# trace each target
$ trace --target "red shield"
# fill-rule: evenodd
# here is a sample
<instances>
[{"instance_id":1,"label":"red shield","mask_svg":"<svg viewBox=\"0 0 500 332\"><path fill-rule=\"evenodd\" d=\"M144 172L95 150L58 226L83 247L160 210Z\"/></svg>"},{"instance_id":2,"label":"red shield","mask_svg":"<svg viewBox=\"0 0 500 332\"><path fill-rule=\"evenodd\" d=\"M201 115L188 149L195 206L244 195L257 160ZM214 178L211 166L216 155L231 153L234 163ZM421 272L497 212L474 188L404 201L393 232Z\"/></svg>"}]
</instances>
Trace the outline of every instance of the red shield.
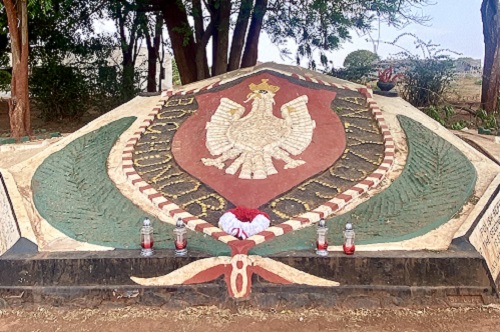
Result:
<instances>
[{"instance_id":1,"label":"red shield","mask_svg":"<svg viewBox=\"0 0 500 332\"><path fill-rule=\"evenodd\" d=\"M324 171L340 157L345 149L346 141L343 124L340 119L331 108L331 104L335 97L335 93L320 85L311 88L294 84L280 77L267 73L262 73L243 80L237 84L215 92L209 92L195 96L199 107L198 111L185 121L175 134L172 146L172 152L177 163L187 172L212 188L235 205L256 208L285 192L316 174ZM308 97L307 107L311 117L316 123L311 142L301 154L289 156L306 162L296 168L284 169L285 163L277 158L273 158L273 163L278 173L270 175L264 179L240 179L237 174L226 174L225 168L235 160L226 160L224 170L213 166L207 166L202 162L202 158L217 158L211 154L206 146L207 138L206 126L221 103L221 98L227 98L236 103L245 106L244 118L251 110L251 103L245 103L250 92L250 85L262 83L265 79L271 85L279 87L274 98L273 116L281 119L280 106L303 95ZM266 135L265 132L258 135Z\"/></svg>"}]
</instances>

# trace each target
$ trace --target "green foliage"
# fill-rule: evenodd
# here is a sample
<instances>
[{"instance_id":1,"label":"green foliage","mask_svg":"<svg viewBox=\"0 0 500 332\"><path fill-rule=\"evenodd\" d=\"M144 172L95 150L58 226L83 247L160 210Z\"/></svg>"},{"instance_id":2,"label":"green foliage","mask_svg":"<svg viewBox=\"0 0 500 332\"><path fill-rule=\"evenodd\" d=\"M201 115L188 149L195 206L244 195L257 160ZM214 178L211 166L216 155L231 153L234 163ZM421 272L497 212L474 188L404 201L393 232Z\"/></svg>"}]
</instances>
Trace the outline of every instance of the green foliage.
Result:
<instances>
[{"instance_id":1,"label":"green foliage","mask_svg":"<svg viewBox=\"0 0 500 332\"><path fill-rule=\"evenodd\" d=\"M41 113L42 118L46 120L69 118L79 118L88 111L92 110L102 114L114 108L127 101L124 97L123 88L120 77L121 73L119 66L109 66L103 61L95 61L91 67L72 65L63 65L61 59L55 58L45 58L42 66L33 68L30 80L30 92L34 105ZM135 80L137 86L138 77Z\"/></svg>"},{"instance_id":2,"label":"green foliage","mask_svg":"<svg viewBox=\"0 0 500 332\"><path fill-rule=\"evenodd\" d=\"M450 86L453 81L455 73L453 69L454 65L452 60L448 58L431 58L427 59L410 59L408 68L404 73L402 94L404 99L411 103L414 107L419 107L431 105L437 105L442 101L444 93Z\"/></svg>"},{"instance_id":3,"label":"green foliage","mask_svg":"<svg viewBox=\"0 0 500 332\"><path fill-rule=\"evenodd\" d=\"M345 59L343 65L346 68L361 68L365 67L368 68L372 68L380 59L378 55L368 50L357 50L348 54Z\"/></svg>"},{"instance_id":4,"label":"green foliage","mask_svg":"<svg viewBox=\"0 0 500 332\"><path fill-rule=\"evenodd\" d=\"M365 84L369 81L374 79L375 68L375 64L379 59L378 55L370 51L366 50L358 50L352 52L348 54L344 62L344 68L338 69L331 69L330 74L337 77L350 81Z\"/></svg>"},{"instance_id":5,"label":"green foliage","mask_svg":"<svg viewBox=\"0 0 500 332\"><path fill-rule=\"evenodd\" d=\"M331 69L328 74L345 80L362 84L365 84L375 78L374 71L373 73L373 68L361 67L352 67L348 68Z\"/></svg>"},{"instance_id":6,"label":"green foliage","mask_svg":"<svg viewBox=\"0 0 500 332\"><path fill-rule=\"evenodd\" d=\"M455 113L453 107L452 107L448 105L447 106L441 107L434 106L430 106L424 109L423 108L423 112L433 119L440 123L441 125L446 126L450 119Z\"/></svg>"},{"instance_id":7,"label":"green foliage","mask_svg":"<svg viewBox=\"0 0 500 332\"><path fill-rule=\"evenodd\" d=\"M488 112L483 109L479 109L476 113L476 121L479 127L481 127L485 129L498 129L498 123L497 121L495 112Z\"/></svg>"},{"instance_id":8,"label":"green foliage","mask_svg":"<svg viewBox=\"0 0 500 332\"><path fill-rule=\"evenodd\" d=\"M468 123L464 120L460 120L452 123L452 117L456 114L454 108L450 105L445 106L430 106L423 109L423 112L438 122L442 125L450 129L455 130L460 130L468 126Z\"/></svg>"},{"instance_id":9,"label":"green foliage","mask_svg":"<svg viewBox=\"0 0 500 332\"><path fill-rule=\"evenodd\" d=\"M44 62L44 66L33 69L30 82L30 93L33 99L34 105L41 113L43 119L48 120L80 117L88 108L90 96L89 95L89 83L82 70L76 67L70 67L61 65L55 61Z\"/></svg>"},{"instance_id":10,"label":"green foliage","mask_svg":"<svg viewBox=\"0 0 500 332\"><path fill-rule=\"evenodd\" d=\"M175 60L172 60L172 82L173 86L178 86L182 84L181 81L179 72L177 64Z\"/></svg>"},{"instance_id":11,"label":"green foliage","mask_svg":"<svg viewBox=\"0 0 500 332\"><path fill-rule=\"evenodd\" d=\"M464 120L459 120L450 126L450 129L455 130L461 130L467 127L467 122Z\"/></svg>"},{"instance_id":12,"label":"green foliage","mask_svg":"<svg viewBox=\"0 0 500 332\"><path fill-rule=\"evenodd\" d=\"M268 7L274 10L268 10L265 19L264 29L271 38L273 43L281 47L286 46L287 41L291 40L297 44L296 61L299 65L302 59L307 59L310 68L315 69L318 65L314 53L319 52L320 65L326 68L329 66L325 52L337 49L341 42L351 39L350 32L355 29L363 31L371 30L373 21L377 18L392 25L399 26L410 21L418 21L423 18L413 13L414 7L428 4L428 0L374 0L366 1L362 0L350 1L312 0L294 1L269 0Z\"/></svg>"},{"instance_id":13,"label":"green foliage","mask_svg":"<svg viewBox=\"0 0 500 332\"><path fill-rule=\"evenodd\" d=\"M399 36L390 44L397 45L398 40L405 36L413 37L416 49L422 51L422 56L416 55L404 49L397 55L404 76L403 81L402 94L403 98L416 107L423 107L431 105L438 105L442 102L444 93L451 85L455 77L454 62L447 53L455 53L449 50L438 49L438 45L423 41L413 34L405 34Z\"/></svg>"},{"instance_id":14,"label":"green foliage","mask_svg":"<svg viewBox=\"0 0 500 332\"><path fill-rule=\"evenodd\" d=\"M0 70L0 91L10 91L10 87L12 75L8 71L4 70Z\"/></svg>"},{"instance_id":15,"label":"green foliage","mask_svg":"<svg viewBox=\"0 0 500 332\"><path fill-rule=\"evenodd\" d=\"M30 94L33 99L35 108L41 111L41 116L45 119L77 118L81 116L87 111L91 110L101 113L106 112L127 101L137 90L139 79L138 75L132 75L133 91L124 91L122 76L123 72L118 64L112 64L111 57L112 51L120 46L115 39L109 35L96 33L94 26L95 20L104 17L106 8L100 0L61 0L42 10L32 10L29 18L30 30L30 66L32 70L30 81Z\"/></svg>"},{"instance_id":16,"label":"green foliage","mask_svg":"<svg viewBox=\"0 0 500 332\"><path fill-rule=\"evenodd\" d=\"M105 113L130 100L129 93L132 93L122 84L123 80L121 78L123 74L122 67L117 65L113 66L103 62L97 64L97 68L88 69L87 73L90 77L92 90L88 92L91 97L90 109L91 109L101 114ZM140 92L138 88L140 79L140 74L135 71L133 79L133 89L132 94L134 95Z\"/></svg>"}]
</instances>

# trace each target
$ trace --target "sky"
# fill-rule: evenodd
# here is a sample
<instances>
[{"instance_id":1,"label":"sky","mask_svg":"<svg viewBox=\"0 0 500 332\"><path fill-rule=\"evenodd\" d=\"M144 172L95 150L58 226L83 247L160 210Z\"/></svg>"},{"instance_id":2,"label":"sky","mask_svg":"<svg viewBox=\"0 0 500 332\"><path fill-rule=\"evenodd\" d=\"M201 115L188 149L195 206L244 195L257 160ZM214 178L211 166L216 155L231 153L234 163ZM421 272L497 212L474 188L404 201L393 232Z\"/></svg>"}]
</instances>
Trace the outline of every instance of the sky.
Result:
<instances>
[{"instance_id":1,"label":"sky","mask_svg":"<svg viewBox=\"0 0 500 332\"><path fill-rule=\"evenodd\" d=\"M484 45L482 31L482 23L480 9L482 0L431 0L436 4L422 8L421 12L432 19L424 25L412 24L401 30L386 26L381 26L381 40L389 42L394 40L399 35L406 32L413 33L426 42L431 41L444 49L449 49L462 54L461 56L483 59L484 55ZM372 43L366 41L366 37L360 37L353 31L351 41L343 43L340 49L330 53L329 58L336 67L342 66L344 59L350 52L361 49L373 51ZM272 61L287 64L295 64L294 59L282 59L277 48L272 44L267 36L262 36L259 47L259 61L263 62ZM379 56L385 58L400 51L397 47L381 43L379 47ZM406 41L402 40L400 45L410 50L414 50L412 38L405 38ZM372 35L376 36L376 32Z\"/></svg>"},{"instance_id":2,"label":"sky","mask_svg":"<svg viewBox=\"0 0 500 332\"><path fill-rule=\"evenodd\" d=\"M444 49L449 49L462 54L461 56L482 60L484 56L484 45L482 31L482 23L480 9L482 0L429 0L436 4L422 8L421 13L431 19L426 25L412 24L401 30L382 25L380 35L382 41L391 42L399 35L406 32L415 34L426 42L431 41ZM328 54L335 67L342 66L344 59L350 52L361 49L373 51L372 43L366 41L367 37L359 36L353 30L352 40L342 43L339 49ZM282 58L278 49L264 33L260 39L258 61L263 62L271 61L286 64L295 64L295 59ZM400 51L397 47L381 43L379 47L379 56L385 58ZM115 29L114 23L108 20L101 20L96 23L97 30L112 33ZM409 50L414 49L412 38L405 38L398 44ZM289 44L288 49L293 50L293 46ZM372 36L377 35L376 30Z\"/></svg>"}]
</instances>

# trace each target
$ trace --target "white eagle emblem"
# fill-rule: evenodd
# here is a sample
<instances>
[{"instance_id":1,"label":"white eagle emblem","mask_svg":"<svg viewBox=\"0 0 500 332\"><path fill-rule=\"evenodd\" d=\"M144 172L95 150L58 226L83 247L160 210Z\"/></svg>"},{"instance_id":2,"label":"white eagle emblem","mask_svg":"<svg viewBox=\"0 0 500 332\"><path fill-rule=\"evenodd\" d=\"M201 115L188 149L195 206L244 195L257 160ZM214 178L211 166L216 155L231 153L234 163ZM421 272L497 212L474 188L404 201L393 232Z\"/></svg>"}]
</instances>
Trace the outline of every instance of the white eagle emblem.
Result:
<instances>
[{"instance_id":1,"label":"white eagle emblem","mask_svg":"<svg viewBox=\"0 0 500 332\"><path fill-rule=\"evenodd\" d=\"M316 125L310 115L307 107L308 97L303 95L281 106L281 118L273 116L274 98L275 94L281 88L268 84L268 79L263 79L260 84L249 84L250 92L245 103L252 101L252 107L248 115L242 118L245 111L245 107L227 98L221 98L220 104L210 120L206 125L206 147L212 156L220 156L215 158L201 158L205 166L214 166L222 170L226 166L224 162L231 159L235 160L224 170L228 174L236 174L241 166L241 170L238 177L242 179L263 179L278 172L274 166L272 158L285 161L285 169L298 167L306 162L299 159L293 159L290 154L296 156L304 152L312 141L313 131Z\"/></svg>"}]
</instances>

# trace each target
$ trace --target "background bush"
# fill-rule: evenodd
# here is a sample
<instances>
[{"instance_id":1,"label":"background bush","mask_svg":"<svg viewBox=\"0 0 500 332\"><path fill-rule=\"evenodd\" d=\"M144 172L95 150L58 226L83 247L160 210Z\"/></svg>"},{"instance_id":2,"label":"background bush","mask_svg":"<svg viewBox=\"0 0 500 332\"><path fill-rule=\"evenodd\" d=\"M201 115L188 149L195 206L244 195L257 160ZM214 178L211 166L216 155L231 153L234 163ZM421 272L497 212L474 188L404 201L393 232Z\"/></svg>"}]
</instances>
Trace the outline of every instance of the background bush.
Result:
<instances>
[{"instance_id":1,"label":"background bush","mask_svg":"<svg viewBox=\"0 0 500 332\"><path fill-rule=\"evenodd\" d=\"M459 54L447 49L442 49L437 45L430 42L425 42L412 33L404 33L388 44L398 47L403 50L395 56L395 68L404 75L402 82L402 97L411 104L416 107L437 106L444 101L444 95L446 91L451 85L455 78L455 67L454 60L447 54ZM412 38L415 46L416 54L398 45L399 40L406 37Z\"/></svg>"},{"instance_id":2,"label":"background bush","mask_svg":"<svg viewBox=\"0 0 500 332\"><path fill-rule=\"evenodd\" d=\"M439 105L443 100L443 96L446 91L451 85L455 77L454 62L451 58L442 56L420 59L411 57L407 59L407 67L404 72L402 91L402 97L415 107L423 107L433 105Z\"/></svg>"},{"instance_id":3,"label":"background bush","mask_svg":"<svg viewBox=\"0 0 500 332\"><path fill-rule=\"evenodd\" d=\"M345 59L343 64L344 68L336 69L331 70L330 75L350 81L365 84L370 81L375 79L376 75L376 65L379 60L379 56L371 51L365 50L357 50L348 54Z\"/></svg>"},{"instance_id":4,"label":"background bush","mask_svg":"<svg viewBox=\"0 0 500 332\"><path fill-rule=\"evenodd\" d=\"M73 118L81 117L89 107L90 101L90 86L88 81L82 70L77 67L64 66L54 61L46 61L43 66L33 68L30 79L30 93L33 99L34 105L40 112L43 119L48 120L60 119L68 117Z\"/></svg>"},{"instance_id":5,"label":"background bush","mask_svg":"<svg viewBox=\"0 0 500 332\"><path fill-rule=\"evenodd\" d=\"M40 116L45 120L60 120L66 118L76 119L81 117L87 112L95 112L103 114L130 100L124 90L121 78L122 73L119 65L109 65L104 58L96 58L88 63L78 58L71 58L71 62L63 60L63 57L50 54L40 58L41 66L33 65L30 77L30 83L29 88L34 107L40 112ZM134 79L134 94L139 92L140 74L136 72Z\"/></svg>"},{"instance_id":6,"label":"background bush","mask_svg":"<svg viewBox=\"0 0 500 332\"><path fill-rule=\"evenodd\" d=\"M0 91L10 91L11 78L12 78L11 74L9 71L5 70L0 70Z\"/></svg>"}]
</instances>

